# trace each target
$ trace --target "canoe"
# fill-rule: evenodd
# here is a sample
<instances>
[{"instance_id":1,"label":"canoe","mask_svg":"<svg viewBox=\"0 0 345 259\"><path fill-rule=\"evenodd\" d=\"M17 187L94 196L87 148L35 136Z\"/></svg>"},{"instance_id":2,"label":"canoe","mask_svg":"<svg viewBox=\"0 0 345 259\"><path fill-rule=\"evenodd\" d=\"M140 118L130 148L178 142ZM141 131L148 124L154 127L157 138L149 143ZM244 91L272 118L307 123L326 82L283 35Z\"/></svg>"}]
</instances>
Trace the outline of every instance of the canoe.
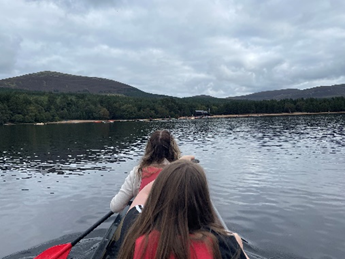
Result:
<instances>
[{"instance_id":1,"label":"canoe","mask_svg":"<svg viewBox=\"0 0 345 259\"><path fill-rule=\"evenodd\" d=\"M91 259L105 259L116 258L117 253L119 249L119 244L118 246L117 242L120 236L122 223L122 220L125 216L129 207L128 205L123 211L118 214L105 234L92 256Z\"/></svg>"},{"instance_id":2,"label":"canoe","mask_svg":"<svg viewBox=\"0 0 345 259\"><path fill-rule=\"evenodd\" d=\"M105 259L116 258L117 254L119 250L119 244L116 242L118 241L120 237L122 224L122 220L125 216L129 207L128 205L122 212L118 214L113 222L107 231L105 235L99 244L99 245L91 258L94 259ZM225 223L222 218L215 206L213 205L215 211L220 223L222 224L224 228L228 230ZM246 241L242 239L242 240L246 242Z\"/></svg>"}]
</instances>

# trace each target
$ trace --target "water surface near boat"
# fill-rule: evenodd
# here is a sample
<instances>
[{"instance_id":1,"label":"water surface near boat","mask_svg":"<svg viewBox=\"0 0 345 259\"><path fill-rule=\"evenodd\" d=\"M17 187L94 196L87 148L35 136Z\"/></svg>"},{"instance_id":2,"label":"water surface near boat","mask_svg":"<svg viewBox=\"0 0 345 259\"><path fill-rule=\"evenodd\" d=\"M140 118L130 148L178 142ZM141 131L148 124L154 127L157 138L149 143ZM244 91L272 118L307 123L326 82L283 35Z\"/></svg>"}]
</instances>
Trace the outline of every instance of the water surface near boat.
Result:
<instances>
[{"instance_id":1,"label":"water surface near boat","mask_svg":"<svg viewBox=\"0 0 345 259\"><path fill-rule=\"evenodd\" d=\"M128 173L141 157L148 136L153 130L165 128L171 131L176 138L184 154L195 154L206 171L213 200L228 227L237 232L249 242L244 246L253 258L342 258L345 251L345 191L344 169L345 165L345 115L316 115L310 116L266 117L192 120L156 122L117 122L110 124L23 125L0 126L1 141L0 146L0 258L12 254L9 258L31 258L40 251L52 245L71 241L78 233L82 232L108 212L110 199L120 187ZM109 220L72 250L74 258L88 258L110 224ZM17 252L28 249L24 255Z\"/></svg>"}]
</instances>

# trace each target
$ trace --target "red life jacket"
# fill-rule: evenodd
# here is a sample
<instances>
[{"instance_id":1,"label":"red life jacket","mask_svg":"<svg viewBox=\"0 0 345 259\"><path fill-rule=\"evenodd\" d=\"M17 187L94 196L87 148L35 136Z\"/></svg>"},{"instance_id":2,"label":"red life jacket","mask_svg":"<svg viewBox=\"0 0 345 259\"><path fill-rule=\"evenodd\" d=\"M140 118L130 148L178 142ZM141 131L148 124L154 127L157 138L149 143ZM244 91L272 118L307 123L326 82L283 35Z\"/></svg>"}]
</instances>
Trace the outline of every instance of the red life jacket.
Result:
<instances>
[{"instance_id":1,"label":"red life jacket","mask_svg":"<svg viewBox=\"0 0 345 259\"><path fill-rule=\"evenodd\" d=\"M135 244L135 248L134 255L133 259L141 259L139 258L150 259L155 258L157 247L158 247L159 233L158 231L154 231L149 234L149 238L147 247L145 253L143 257L141 257L143 250L145 246L145 236L141 236L136 240ZM190 252L191 258L192 259L213 259L212 248L208 247L205 242L193 240L191 240ZM169 259L173 259L175 258L172 254Z\"/></svg>"},{"instance_id":2,"label":"red life jacket","mask_svg":"<svg viewBox=\"0 0 345 259\"><path fill-rule=\"evenodd\" d=\"M163 168L153 167L154 166L150 166L142 169L142 178L141 183L139 189L140 192L146 185L155 180Z\"/></svg>"}]
</instances>

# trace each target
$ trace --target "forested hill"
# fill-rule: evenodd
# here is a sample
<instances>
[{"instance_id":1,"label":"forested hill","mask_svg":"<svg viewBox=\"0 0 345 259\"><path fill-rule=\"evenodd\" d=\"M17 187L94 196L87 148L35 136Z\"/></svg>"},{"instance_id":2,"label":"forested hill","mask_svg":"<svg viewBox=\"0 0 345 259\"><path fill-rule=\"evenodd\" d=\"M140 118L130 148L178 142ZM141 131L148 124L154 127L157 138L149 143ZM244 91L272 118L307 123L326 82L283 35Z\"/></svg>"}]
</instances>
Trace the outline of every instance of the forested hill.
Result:
<instances>
[{"instance_id":1,"label":"forested hill","mask_svg":"<svg viewBox=\"0 0 345 259\"><path fill-rule=\"evenodd\" d=\"M253 100L257 101L266 100L279 100L288 99L311 98L329 98L336 97L345 96L345 83L340 85L326 86L321 86L303 90L295 89L288 89L269 91L265 91L251 94L243 96L231 97L227 99L242 100Z\"/></svg>"},{"instance_id":2,"label":"forested hill","mask_svg":"<svg viewBox=\"0 0 345 259\"><path fill-rule=\"evenodd\" d=\"M48 71L44 71L6 79L0 80L0 87L5 88L9 88L19 90L39 91L61 93L81 93L104 94L110 94L134 97L165 97L163 96L147 93L140 90L129 85L112 80L93 77L80 76Z\"/></svg>"}]
</instances>

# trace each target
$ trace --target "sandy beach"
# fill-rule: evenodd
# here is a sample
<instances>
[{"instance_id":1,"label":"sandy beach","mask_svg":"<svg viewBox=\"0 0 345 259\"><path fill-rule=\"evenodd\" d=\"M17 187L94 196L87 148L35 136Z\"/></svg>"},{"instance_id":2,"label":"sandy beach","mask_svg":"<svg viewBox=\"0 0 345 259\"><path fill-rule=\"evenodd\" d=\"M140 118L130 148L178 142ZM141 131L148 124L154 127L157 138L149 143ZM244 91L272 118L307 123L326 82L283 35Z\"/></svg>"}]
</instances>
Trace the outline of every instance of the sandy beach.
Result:
<instances>
[{"instance_id":1,"label":"sandy beach","mask_svg":"<svg viewBox=\"0 0 345 259\"><path fill-rule=\"evenodd\" d=\"M225 118L231 118L252 117L277 116L294 116L309 115L330 114L345 114L345 110L341 112L329 112L309 113L305 112L285 113L270 113L266 114L262 113L258 114L242 114L220 115L216 115L200 117L180 117L177 119L184 119L188 120L199 119ZM139 119L117 120L67 120L54 122L40 123L36 123L36 125L53 124L66 124L87 123L112 123L122 121L143 121L147 122L154 121L168 120L172 120L173 119L165 118L159 118L155 119Z\"/></svg>"},{"instance_id":2,"label":"sandy beach","mask_svg":"<svg viewBox=\"0 0 345 259\"><path fill-rule=\"evenodd\" d=\"M188 120L201 119L224 118L236 118L251 117L284 116L291 116L312 115L341 114L345 114L345 110L340 112L327 112L309 113L305 112L285 113L271 113L249 114L241 114L221 115L199 116L191 116L179 117L178 120ZM52 122L48 122L42 123L44 122L32 123L17 123L20 124L32 124L36 125L59 124L68 124L91 123L102 123L104 124L117 122L134 121L150 122L153 121L164 121L177 120L174 118L156 118L154 119L132 119L110 120L67 120ZM3 125L11 126L12 125L17 125L14 123L7 123Z\"/></svg>"}]
</instances>

